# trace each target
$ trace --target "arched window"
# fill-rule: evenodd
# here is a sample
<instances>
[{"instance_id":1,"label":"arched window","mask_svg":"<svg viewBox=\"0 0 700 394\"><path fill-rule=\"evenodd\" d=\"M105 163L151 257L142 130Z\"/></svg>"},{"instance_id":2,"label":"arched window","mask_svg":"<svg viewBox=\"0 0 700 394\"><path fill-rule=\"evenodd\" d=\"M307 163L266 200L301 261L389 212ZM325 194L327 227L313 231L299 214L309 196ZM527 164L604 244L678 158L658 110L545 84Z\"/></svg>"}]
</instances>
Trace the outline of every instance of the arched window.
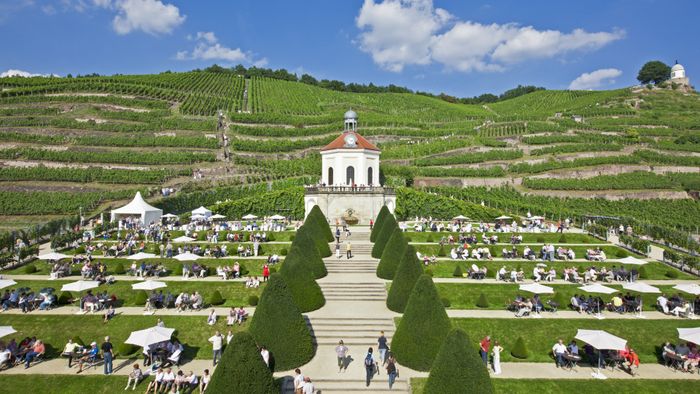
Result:
<instances>
[{"instance_id":1,"label":"arched window","mask_svg":"<svg viewBox=\"0 0 700 394\"><path fill-rule=\"evenodd\" d=\"M334 168L330 167L328 169L328 176L327 183L328 181L328 186L332 186L334 184L333 181L333 169Z\"/></svg>"},{"instance_id":2,"label":"arched window","mask_svg":"<svg viewBox=\"0 0 700 394\"><path fill-rule=\"evenodd\" d=\"M368 168L367 181L368 186L372 186L373 184L373 169L374 168L370 167Z\"/></svg>"},{"instance_id":3,"label":"arched window","mask_svg":"<svg viewBox=\"0 0 700 394\"><path fill-rule=\"evenodd\" d=\"M354 184L355 180L355 174L354 167L352 166L348 166L346 170L346 183L348 186L352 186Z\"/></svg>"}]
</instances>

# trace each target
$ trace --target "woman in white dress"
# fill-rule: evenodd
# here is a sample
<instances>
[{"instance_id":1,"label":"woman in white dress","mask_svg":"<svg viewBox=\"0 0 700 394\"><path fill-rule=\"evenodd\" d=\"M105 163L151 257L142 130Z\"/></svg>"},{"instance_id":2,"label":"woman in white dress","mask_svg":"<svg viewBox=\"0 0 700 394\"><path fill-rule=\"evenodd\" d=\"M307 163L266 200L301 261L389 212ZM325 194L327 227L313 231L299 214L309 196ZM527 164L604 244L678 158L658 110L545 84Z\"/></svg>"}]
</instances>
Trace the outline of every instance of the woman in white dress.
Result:
<instances>
[{"instance_id":1,"label":"woman in white dress","mask_svg":"<svg viewBox=\"0 0 700 394\"><path fill-rule=\"evenodd\" d=\"M498 341L495 341L494 347L493 347L492 351L492 355L493 365L494 375L498 375L501 374L500 355L500 354L503 350Z\"/></svg>"}]
</instances>

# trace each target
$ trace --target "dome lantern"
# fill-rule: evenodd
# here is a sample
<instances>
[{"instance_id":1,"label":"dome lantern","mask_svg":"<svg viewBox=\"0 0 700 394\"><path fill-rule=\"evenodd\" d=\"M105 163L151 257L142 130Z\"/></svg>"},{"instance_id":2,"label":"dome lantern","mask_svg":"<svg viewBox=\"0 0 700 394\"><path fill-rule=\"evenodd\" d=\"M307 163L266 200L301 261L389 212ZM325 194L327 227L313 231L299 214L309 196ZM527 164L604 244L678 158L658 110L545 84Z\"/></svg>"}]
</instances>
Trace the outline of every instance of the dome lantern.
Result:
<instances>
[{"instance_id":1,"label":"dome lantern","mask_svg":"<svg viewBox=\"0 0 700 394\"><path fill-rule=\"evenodd\" d=\"M351 109L350 109L345 113L344 118L344 131L357 131L357 121L358 117L356 112Z\"/></svg>"}]
</instances>

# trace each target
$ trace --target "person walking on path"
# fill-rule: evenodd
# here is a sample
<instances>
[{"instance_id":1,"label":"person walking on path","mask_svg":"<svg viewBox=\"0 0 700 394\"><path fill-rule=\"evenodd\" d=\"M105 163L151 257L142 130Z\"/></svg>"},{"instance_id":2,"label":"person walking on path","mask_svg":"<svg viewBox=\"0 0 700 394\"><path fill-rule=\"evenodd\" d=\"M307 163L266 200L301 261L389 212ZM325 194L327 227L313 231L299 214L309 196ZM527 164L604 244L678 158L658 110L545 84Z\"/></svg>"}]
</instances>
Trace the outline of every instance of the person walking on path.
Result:
<instances>
[{"instance_id":1,"label":"person walking on path","mask_svg":"<svg viewBox=\"0 0 700 394\"><path fill-rule=\"evenodd\" d=\"M335 350L337 357L338 364L339 370L339 374L344 369L347 371L346 359L348 350L350 350L344 344L343 340L340 340L338 345L335 349Z\"/></svg>"},{"instance_id":2,"label":"person walking on path","mask_svg":"<svg viewBox=\"0 0 700 394\"><path fill-rule=\"evenodd\" d=\"M341 234L339 227L336 227L335 235L336 243L338 243L340 242L340 238Z\"/></svg>"},{"instance_id":3,"label":"person walking on path","mask_svg":"<svg viewBox=\"0 0 700 394\"><path fill-rule=\"evenodd\" d=\"M263 282L267 282L269 278L270 274L269 264L264 264L262 272L263 276Z\"/></svg>"},{"instance_id":4,"label":"person walking on path","mask_svg":"<svg viewBox=\"0 0 700 394\"><path fill-rule=\"evenodd\" d=\"M108 375L112 374L113 366L113 346L110 341L110 337L106 336L104 340L106 341L101 345L101 349L103 354L104 364L104 375Z\"/></svg>"},{"instance_id":5,"label":"person walking on path","mask_svg":"<svg viewBox=\"0 0 700 394\"><path fill-rule=\"evenodd\" d=\"M340 243L336 243L335 248L336 255L337 259L340 259L341 257L341 248Z\"/></svg>"},{"instance_id":6,"label":"person walking on path","mask_svg":"<svg viewBox=\"0 0 700 394\"><path fill-rule=\"evenodd\" d=\"M349 241L346 246L346 253L347 259L353 258L352 257L351 244Z\"/></svg>"},{"instance_id":7,"label":"person walking on path","mask_svg":"<svg viewBox=\"0 0 700 394\"><path fill-rule=\"evenodd\" d=\"M504 349L500 345L498 341L495 341L494 344L492 351L492 355L493 367L494 375L500 375L501 373L500 354Z\"/></svg>"},{"instance_id":8,"label":"person walking on path","mask_svg":"<svg viewBox=\"0 0 700 394\"><path fill-rule=\"evenodd\" d=\"M295 368L294 385L294 394L303 394L303 386L305 381L305 377L304 376L299 368L297 368L296 370Z\"/></svg>"},{"instance_id":9,"label":"person walking on path","mask_svg":"<svg viewBox=\"0 0 700 394\"><path fill-rule=\"evenodd\" d=\"M488 356L490 348L491 343L490 338L491 337L487 335L484 339L481 340L480 345L480 352L484 365L488 366Z\"/></svg>"},{"instance_id":10,"label":"person walking on path","mask_svg":"<svg viewBox=\"0 0 700 394\"><path fill-rule=\"evenodd\" d=\"M392 389L394 383L398 374L398 370L396 366L396 361L393 355L394 354L389 353L389 356L387 360L387 364L386 368L388 377L389 389Z\"/></svg>"},{"instance_id":11,"label":"person walking on path","mask_svg":"<svg viewBox=\"0 0 700 394\"><path fill-rule=\"evenodd\" d=\"M372 378L375 373L375 368L377 368L377 375L378 373L378 363L374 359L373 352L373 348L369 346L368 352L364 360L364 364L366 371L366 386L369 387Z\"/></svg>"},{"instance_id":12,"label":"person walking on path","mask_svg":"<svg viewBox=\"0 0 700 394\"><path fill-rule=\"evenodd\" d=\"M219 331L217 330L214 336L210 337L208 341L212 343L213 355L213 366L216 366L217 360L221 359L223 343L223 337Z\"/></svg>"},{"instance_id":13,"label":"person walking on path","mask_svg":"<svg viewBox=\"0 0 700 394\"><path fill-rule=\"evenodd\" d=\"M304 379L304 383L302 387L302 393L305 394L315 394L315 388L310 378L311 377L306 376Z\"/></svg>"},{"instance_id":14,"label":"person walking on path","mask_svg":"<svg viewBox=\"0 0 700 394\"><path fill-rule=\"evenodd\" d=\"M386 364L387 359L386 357L388 352L387 339L384 334L384 331L380 331L380 335L378 339L378 347L380 358L382 365Z\"/></svg>"},{"instance_id":15,"label":"person walking on path","mask_svg":"<svg viewBox=\"0 0 700 394\"><path fill-rule=\"evenodd\" d=\"M373 228L374 223L373 219L370 219L369 224L369 226L370 232Z\"/></svg>"}]
</instances>

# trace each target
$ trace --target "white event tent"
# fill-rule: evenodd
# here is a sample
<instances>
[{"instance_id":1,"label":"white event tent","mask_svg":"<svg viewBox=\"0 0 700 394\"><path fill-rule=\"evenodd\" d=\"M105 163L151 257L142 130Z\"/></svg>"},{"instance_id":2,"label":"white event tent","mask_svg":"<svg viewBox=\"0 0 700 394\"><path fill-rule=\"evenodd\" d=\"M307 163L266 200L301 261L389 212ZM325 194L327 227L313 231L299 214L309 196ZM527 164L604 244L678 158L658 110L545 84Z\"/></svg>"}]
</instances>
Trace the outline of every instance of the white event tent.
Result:
<instances>
[{"instance_id":1,"label":"white event tent","mask_svg":"<svg viewBox=\"0 0 700 394\"><path fill-rule=\"evenodd\" d=\"M118 220L120 216L134 216L139 215L141 218L141 223L144 225L149 225L150 223L159 221L163 215L163 211L148 204L143 198L139 192L137 192L133 200L125 206L111 211L111 221Z\"/></svg>"},{"instance_id":2,"label":"white event tent","mask_svg":"<svg viewBox=\"0 0 700 394\"><path fill-rule=\"evenodd\" d=\"M208 209L203 206L200 206L200 207L192 211L191 214L193 217L196 216L201 216L206 219L212 216L212 211Z\"/></svg>"}]
</instances>

